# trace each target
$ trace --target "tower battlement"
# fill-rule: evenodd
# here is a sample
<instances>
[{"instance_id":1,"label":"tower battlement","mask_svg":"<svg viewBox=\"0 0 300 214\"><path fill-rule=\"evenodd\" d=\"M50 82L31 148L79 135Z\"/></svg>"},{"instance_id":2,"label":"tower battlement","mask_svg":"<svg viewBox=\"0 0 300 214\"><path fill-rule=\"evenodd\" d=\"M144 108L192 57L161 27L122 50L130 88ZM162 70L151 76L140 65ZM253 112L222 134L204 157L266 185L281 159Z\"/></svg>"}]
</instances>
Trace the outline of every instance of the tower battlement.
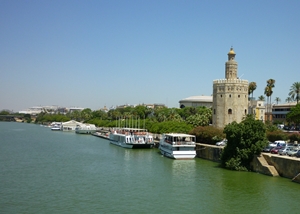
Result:
<instances>
[{"instance_id":1,"label":"tower battlement","mask_svg":"<svg viewBox=\"0 0 300 214\"><path fill-rule=\"evenodd\" d=\"M235 83L248 84L248 80L236 79L216 79L218 80L214 80L213 83L214 84L224 83L227 84Z\"/></svg>"}]
</instances>

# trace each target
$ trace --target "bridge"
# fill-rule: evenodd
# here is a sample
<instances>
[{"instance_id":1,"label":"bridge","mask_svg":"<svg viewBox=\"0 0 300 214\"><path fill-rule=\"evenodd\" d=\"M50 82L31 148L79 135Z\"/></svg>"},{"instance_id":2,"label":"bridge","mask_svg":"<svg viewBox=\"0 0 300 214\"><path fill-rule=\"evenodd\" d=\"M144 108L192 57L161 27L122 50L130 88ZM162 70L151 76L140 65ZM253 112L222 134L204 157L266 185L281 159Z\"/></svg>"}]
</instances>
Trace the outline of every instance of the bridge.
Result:
<instances>
[{"instance_id":1,"label":"bridge","mask_svg":"<svg viewBox=\"0 0 300 214\"><path fill-rule=\"evenodd\" d=\"M21 120L25 117L22 115L0 115L0 121L14 121Z\"/></svg>"}]
</instances>

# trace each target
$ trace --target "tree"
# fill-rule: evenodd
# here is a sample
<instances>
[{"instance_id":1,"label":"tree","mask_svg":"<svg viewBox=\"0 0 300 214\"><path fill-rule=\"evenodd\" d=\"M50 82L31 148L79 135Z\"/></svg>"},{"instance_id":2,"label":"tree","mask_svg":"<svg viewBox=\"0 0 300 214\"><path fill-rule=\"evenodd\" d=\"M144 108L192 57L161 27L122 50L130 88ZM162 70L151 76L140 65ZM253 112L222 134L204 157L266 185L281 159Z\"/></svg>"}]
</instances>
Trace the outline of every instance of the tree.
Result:
<instances>
[{"instance_id":1,"label":"tree","mask_svg":"<svg viewBox=\"0 0 300 214\"><path fill-rule=\"evenodd\" d=\"M265 92L264 92L267 97L267 115L268 113L267 119L270 120L269 115L272 110L271 101L271 97L273 93L273 89L275 86L275 81L274 79L271 79L267 80L267 85L265 89Z\"/></svg>"},{"instance_id":2,"label":"tree","mask_svg":"<svg viewBox=\"0 0 300 214\"><path fill-rule=\"evenodd\" d=\"M256 91L257 86L255 82L250 82L249 84L248 91L248 95L252 94L251 101L250 99L249 97L250 102L251 114L253 114L253 93L255 89Z\"/></svg>"},{"instance_id":3,"label":"tree","mask_svg":"<svg viewBox=\"0 0 300 214\"><path fill-rule=\"evenodd\" d=\"M292 122L296 124L300 124L300 104L298 104L294 107L292 107L290 112L286 114L288 115L286 117L288 122Z\"/></svg>"},{"instance_id":4,"label":"tree","mask_svg":"<svg viewBox=\"0 0 300 214\"><path fill-rule=\"evenodd\" d=\"M293 101L294 100L290 97L287 97L285 101L285 102L289 103Z\"/></svg>"},{"instance_id":5,"label":"tree","mask_svg":"<svg viewBox=\"0 0 300 214\"><path fill-rule=\"evenodd\" d=\"M236 170L250 170L250 164L253 159L255 155L259 155L263 149L268 143L266 136L266 130L265 126L263 122L259 120L255 120L252 115L247 115L245 119L241 123L233 122L224 127L224 132L228 141L225 147L221 156L221 165L226 168Z\"/></svg>"},{"instance_id":6,"label":"tree","mask_svg":"<svg viewBox=\"0 0 300 214\"><path fill-rule=\"evenodd\" d=\"M253 92L256 90L257 86L255 82L250 82L249 84L248 91L248 95L252 94L250 95L252 95L251 100L253 100Z\"/></svg>"},{"instance_id":7,"label":"tree","mask_svg":"<svg viewBox=\"0 0 300 214\"><path fill-rule=\"evenodd\" d=\"M7 110L2 110L0 113L0 115L9 115L11 113Z\"/></svg>"},{"instance_id":8,"label":"tree","mask_svg":"<svg viewBox=\"0 0 300 214\"><path fill-rule=\"evenodd\" d=\"M82 110L81 113L81 118L83 121L87 121L92 118L92 110L90 108L86 108Z\"/></svg>"},{"instance_id":9,"label":"tree","mask_svg":"<svg viewBox=\"0 0 300 214\"><path fill-rule=\"evenodd\" d=\"M281 99L278 97L276 97L274 101L276 102L277 105L280 101L281 103Z\"/></svg>"},{"instance_id":10,"label":"tree","mask_svg":"<svg viewBox=\"0 0 300 214\"><path fill-rule=\"evenodd\" d=\"M265 101L265 97L262 95L258 97L258 100L261 101Z\"/></svg>"},{"instance_id":11,"label":"tree","mask_svg":"<svg viewBox=\"0 0 300 214\"><path fill-rule=\"evenodd\" d=\"M297 101L298 104L300 97L300 82L294 82L290 89L290 91L288 95L294 100Z\"/></svg>"}]
</instances>

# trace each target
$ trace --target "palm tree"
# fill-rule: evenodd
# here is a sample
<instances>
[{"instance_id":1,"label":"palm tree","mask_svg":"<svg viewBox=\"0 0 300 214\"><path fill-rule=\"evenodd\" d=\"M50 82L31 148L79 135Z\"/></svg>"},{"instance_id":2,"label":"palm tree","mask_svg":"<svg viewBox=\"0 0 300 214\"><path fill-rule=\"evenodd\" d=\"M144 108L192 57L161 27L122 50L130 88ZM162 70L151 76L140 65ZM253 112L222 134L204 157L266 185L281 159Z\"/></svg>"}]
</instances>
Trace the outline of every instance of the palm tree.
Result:
<instances>
[{"instance_id":1,"label":"palm tree","mask_svg":"<svg viewBox=\"0 0 300 214\"><path fill-rule=\"evenodd\" d=\"M278 97L276 97L274 101L275 101L278 106L278 102L281 102L281 99Z\"/></svg>"},{"instance_id":2,"label":"palm tree","mask_svg":"<svg viewBox=\"0 0 300 214\"><path fill-rule=\"evenodd\" d=\"M268 115L269 109L268 111L269 107L269 103L270 91L268 86L266 86L265 89L264 93L267 97L267 103L266 112ZM268 121L268 116L266 118Z\"/></svg>"},{"instance_id":3,"label":"palm tree","mask_svg":"<svg viewBox=\"0 0 300 214\"><path fill-rule=\"evenodd\" d=\"M288 95L294 100L296 100L298 104L300 97L300 82L294 82L290 89L290 91Z\"/></svg>"},{"instance_id":4,"label":"palm tree","mask_svg":"<svg viewBox=\"0 0 300 214\"><path fill-rule=\"evenodd\" d=\"M287 97L285 101L285 102L289 103L293 101L294 100L290 97Z\"/></svg>"},{"instance_id":5,"label":"palm tree","mask_svg":"<svg viewBox=\"0 0 300 214\"><path fill-rule=\"evenodd\" d=\"M265 89L265 92L264 92L267 97L267 107L268 121L270 118L269 119L269 114L272 110L271 103L271 96L273 93L272 87L273 89L275 86L275 81L274 79L270 79L268 80L267 81L267 85Z\"/></svg>"},{"instance_id":6,"label":"palm tree","mask_svg":"<svg viewBox=\"0 0 300 214\"><path fill-rule=\"evenodd\" d=\"M250 103L249 101L251 112L252 115L253 113L253 93L255 89L256 91L257 86L255 82L250 82L248 88L248 95L252 94L251 101L249 97L249 99Z\"/></svg>"},{"instance_id":7,"label":"palm tree","mask_svg":"<svg viewBox=\"0 0 300 214\"><path fill-rule=\"evenodd\" d=\"M253 101L253 92L256 90L257 86L255 82L250 82L249 84L248 91L248 95L252 94L252 98L251 98Z\"/></svg>"},{"instance_id":8,"label":"palm tree","mask_svg":"<svg viewBox=\"0 0 300 214\"><path fill-rule=\"evenodd\" d=\"M258 97L258 100L261 101L265 101L265 97L262 95Z\"/></svg>"}]
</instances>

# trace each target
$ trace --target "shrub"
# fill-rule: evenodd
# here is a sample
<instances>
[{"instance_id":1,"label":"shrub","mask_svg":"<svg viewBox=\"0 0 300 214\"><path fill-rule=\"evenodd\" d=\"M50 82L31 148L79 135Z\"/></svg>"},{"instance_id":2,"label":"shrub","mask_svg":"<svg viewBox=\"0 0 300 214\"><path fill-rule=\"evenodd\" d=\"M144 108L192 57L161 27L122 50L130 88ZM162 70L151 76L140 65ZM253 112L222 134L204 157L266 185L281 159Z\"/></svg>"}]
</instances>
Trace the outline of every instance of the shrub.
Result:
<instances>
[{"instance_id":1,"label":"shrub","mask_svg":"<svg viewBox=\"0 0 300 214\"><path fill-rule=\"evenodd\" d=\"M288 135L288 138L292 144L294 141L298 141L296 142L300 143L300 133L292 133Z\"/></svg>"},{"instance_id":2,"label":"shrub","mask_svg":"<svg viewBox=\"0 0 300 214\"><path fill-rule=\"evenodd\" d=\"M196 141L200 143L204 143L213 145L217 142L225 138L225 134L223 133L223 129L221 129L211 126L199 126L190 131L190 135L191 134L196 136Z\"/></svg>"},{"instance_id":3,"label":"shrub","mask_svg":"<svg viewBox=\"0 0 300 214\"><path fill-rule=\"evenodd\" d=\"M288 139L288 135L284 132L282 130L278 130L278 129L274 131L267 131L267 139L271 142L273 142L277 140L286 140Z\"/></svg>"},{"instance_id":4,"label":"shrub","mask_svg":"<svg viewBox=\"0 0 300 214\"><path fill-rule=\"evenodd\" d=\"M221 155L221 165L226 168L231 169L237 170L241 170L245 171L250 169L250 164L254 156L255 155L259 155L264 147L266 146L267 142L265 125L260 120L255 120L253 116L249 115L240 123L233 122L225 126L224 131L226 134L228 142L223 151Z\"/></svg>"}]
</instances>

